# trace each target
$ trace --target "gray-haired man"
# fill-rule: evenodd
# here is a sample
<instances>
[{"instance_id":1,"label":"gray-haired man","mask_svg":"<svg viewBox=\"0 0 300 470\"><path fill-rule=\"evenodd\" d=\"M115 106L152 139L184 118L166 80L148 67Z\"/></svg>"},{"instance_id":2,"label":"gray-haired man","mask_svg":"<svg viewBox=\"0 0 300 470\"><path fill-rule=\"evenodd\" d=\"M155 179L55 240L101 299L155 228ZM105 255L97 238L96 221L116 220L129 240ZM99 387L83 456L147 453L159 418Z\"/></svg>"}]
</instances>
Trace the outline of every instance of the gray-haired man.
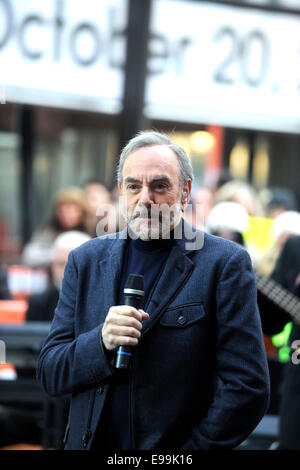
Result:
<instances>
[{"instance_id":1,"label":"gray-haired man","mask_svg":"<svg viewBox=\"0 0 300 470\"><path fill-rule=\"evenodd\" d=\"M137 449L207 449L236 447L254 428L267 410L269 395L269 378L256 297L256 287L250 259L246 251L235 243L202 233L202 243L189 248L192 230L182 218L191 190L193 176L190 161L182 148L172 142L168 136L155 132L141 132L130 141L121 154L118 176L123 212L129 227L120 233L92 240L70 253L63 284L51 331L40 355L37 373L40 382L49 395L73 394L65 440L65 449L94 449L103 451ZM144 275L145 295L140 310L124 304L124 285L129 273ZM129 371L121 373L113 367L117 348L124 345L133 347Z\"/></svg>"}]
</instances>

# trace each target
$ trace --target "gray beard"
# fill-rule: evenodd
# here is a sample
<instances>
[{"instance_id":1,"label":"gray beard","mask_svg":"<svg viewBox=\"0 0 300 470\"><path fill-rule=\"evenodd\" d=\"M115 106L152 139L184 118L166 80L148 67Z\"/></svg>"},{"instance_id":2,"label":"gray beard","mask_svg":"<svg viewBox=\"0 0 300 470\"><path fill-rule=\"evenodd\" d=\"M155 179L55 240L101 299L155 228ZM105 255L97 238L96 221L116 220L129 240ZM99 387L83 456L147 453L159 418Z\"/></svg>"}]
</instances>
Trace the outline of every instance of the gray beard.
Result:
<instances>
[{"instance_id":1,"label":"gray beard","mask_svg":"<svg viewBox=\"0 0 300 470\"><path fill-rule=\"evenodd\" d=\"M171 207L166 204L160 206L155 205L150 208L143 206L137 208L132 215L128 215L123 204L120 205L120 210L124 218L128 225L129 231L131 238L138 238L144 241L148 241L156 239L169 239L171 229L179 223L181 219L181 212L180 203L179 201ZM149 221L141 217L146 216L152 217ZM164 210L161 210L162 206Z\"/></svg>"}]
</instances>

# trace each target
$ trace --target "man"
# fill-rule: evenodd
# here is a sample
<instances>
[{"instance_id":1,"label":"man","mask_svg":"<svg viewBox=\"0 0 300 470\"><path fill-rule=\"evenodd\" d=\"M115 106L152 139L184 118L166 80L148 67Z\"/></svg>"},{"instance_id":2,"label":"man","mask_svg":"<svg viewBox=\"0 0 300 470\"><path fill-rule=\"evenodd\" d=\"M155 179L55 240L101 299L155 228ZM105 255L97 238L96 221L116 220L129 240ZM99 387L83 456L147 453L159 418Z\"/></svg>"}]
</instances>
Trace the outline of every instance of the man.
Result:
<instances>
[{"instance_id":1,"label":"man","mask_svg":"<svg viewBox=\"0 0 300 470\"><path fill-rule=\"evenodd\" d=\"M191 242L191 229L181 218L190 196L193 175L190 161L182 148L173 143L166 135L155 132L142 132L132 139L121 152L118 173L118 183L122 199L122 209L129 228L114 237L110 235L92 240L70 254L52 327L39 358L37 376L44 389L51 395L73 394L65 440L65 449L95 449L101 451L135 449L230 449L240 444L255 427L266 412L269 396L269 378L256 297L256 289L250 259L246 251L234 243L195 231L196 243ZM129 273L144 274L144 301L140 310L124 305L123 288ZM128 373L116 371L114 364L117 348L121 345L131 346L134 352Z\"/></svg>"}]
</instances>

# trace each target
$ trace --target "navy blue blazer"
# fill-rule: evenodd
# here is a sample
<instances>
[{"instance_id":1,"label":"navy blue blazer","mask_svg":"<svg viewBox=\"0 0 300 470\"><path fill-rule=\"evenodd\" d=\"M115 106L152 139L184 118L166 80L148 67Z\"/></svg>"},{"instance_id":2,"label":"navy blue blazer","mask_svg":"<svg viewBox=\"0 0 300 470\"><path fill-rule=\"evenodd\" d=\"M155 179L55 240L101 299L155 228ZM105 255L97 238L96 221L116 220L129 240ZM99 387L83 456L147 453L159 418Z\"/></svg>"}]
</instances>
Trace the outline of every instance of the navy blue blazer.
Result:
<instances>
[{"instance_id":1,"label":"navy blue blazer","mask_svg":"<svg viewBox=\"0 0 300 470\"><path fill-rule=\"evenodd\" d=\"M268 369L257 302L256 286L250 258L246 250L234 243L211 235L205 234L203 246L197 249L189 249L186 238L175 241L147 310L150 316L143 324L142 334L134 355L130 376L130 423L135 449L199 449L234 448L246 438L260 421L268 407L270 390ZM44 390L52 396L71 394L70 414L65 437L65 449L89 449L97 428L114 368L105 355L101 339L101 329L109 308L116 304L127 230L113 239L111 235L91 240L71 252L65 272L62 288L50 332L41 351L37 368L37 377Z\"/></svg>"}]
</instances>

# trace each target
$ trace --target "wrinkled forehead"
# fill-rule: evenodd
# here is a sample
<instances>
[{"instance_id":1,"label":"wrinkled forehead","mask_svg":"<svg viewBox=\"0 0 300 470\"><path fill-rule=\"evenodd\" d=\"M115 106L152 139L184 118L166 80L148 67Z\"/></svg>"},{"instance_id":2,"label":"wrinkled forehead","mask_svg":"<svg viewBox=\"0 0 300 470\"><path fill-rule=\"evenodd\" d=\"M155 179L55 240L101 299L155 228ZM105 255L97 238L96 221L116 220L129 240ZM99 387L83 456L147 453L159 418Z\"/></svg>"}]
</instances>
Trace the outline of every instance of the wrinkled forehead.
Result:
<instances>
[{"instance_id":1,"label":"wrinkled forehead","mask_svg":"<svg viewBox=\"0 0 300 470\"><path fill-rule=\"evenodd\" d=\"M140 180L149 182L150 181L158 178L163 175L171 180L178 181L180 173L180 169L177 157L173 150L165 145L160 145L158 146L154 146L141 148L131 153L124 162L123 173L123 180L128 177L132 177Z\"/></svg>"}]
</instances>

